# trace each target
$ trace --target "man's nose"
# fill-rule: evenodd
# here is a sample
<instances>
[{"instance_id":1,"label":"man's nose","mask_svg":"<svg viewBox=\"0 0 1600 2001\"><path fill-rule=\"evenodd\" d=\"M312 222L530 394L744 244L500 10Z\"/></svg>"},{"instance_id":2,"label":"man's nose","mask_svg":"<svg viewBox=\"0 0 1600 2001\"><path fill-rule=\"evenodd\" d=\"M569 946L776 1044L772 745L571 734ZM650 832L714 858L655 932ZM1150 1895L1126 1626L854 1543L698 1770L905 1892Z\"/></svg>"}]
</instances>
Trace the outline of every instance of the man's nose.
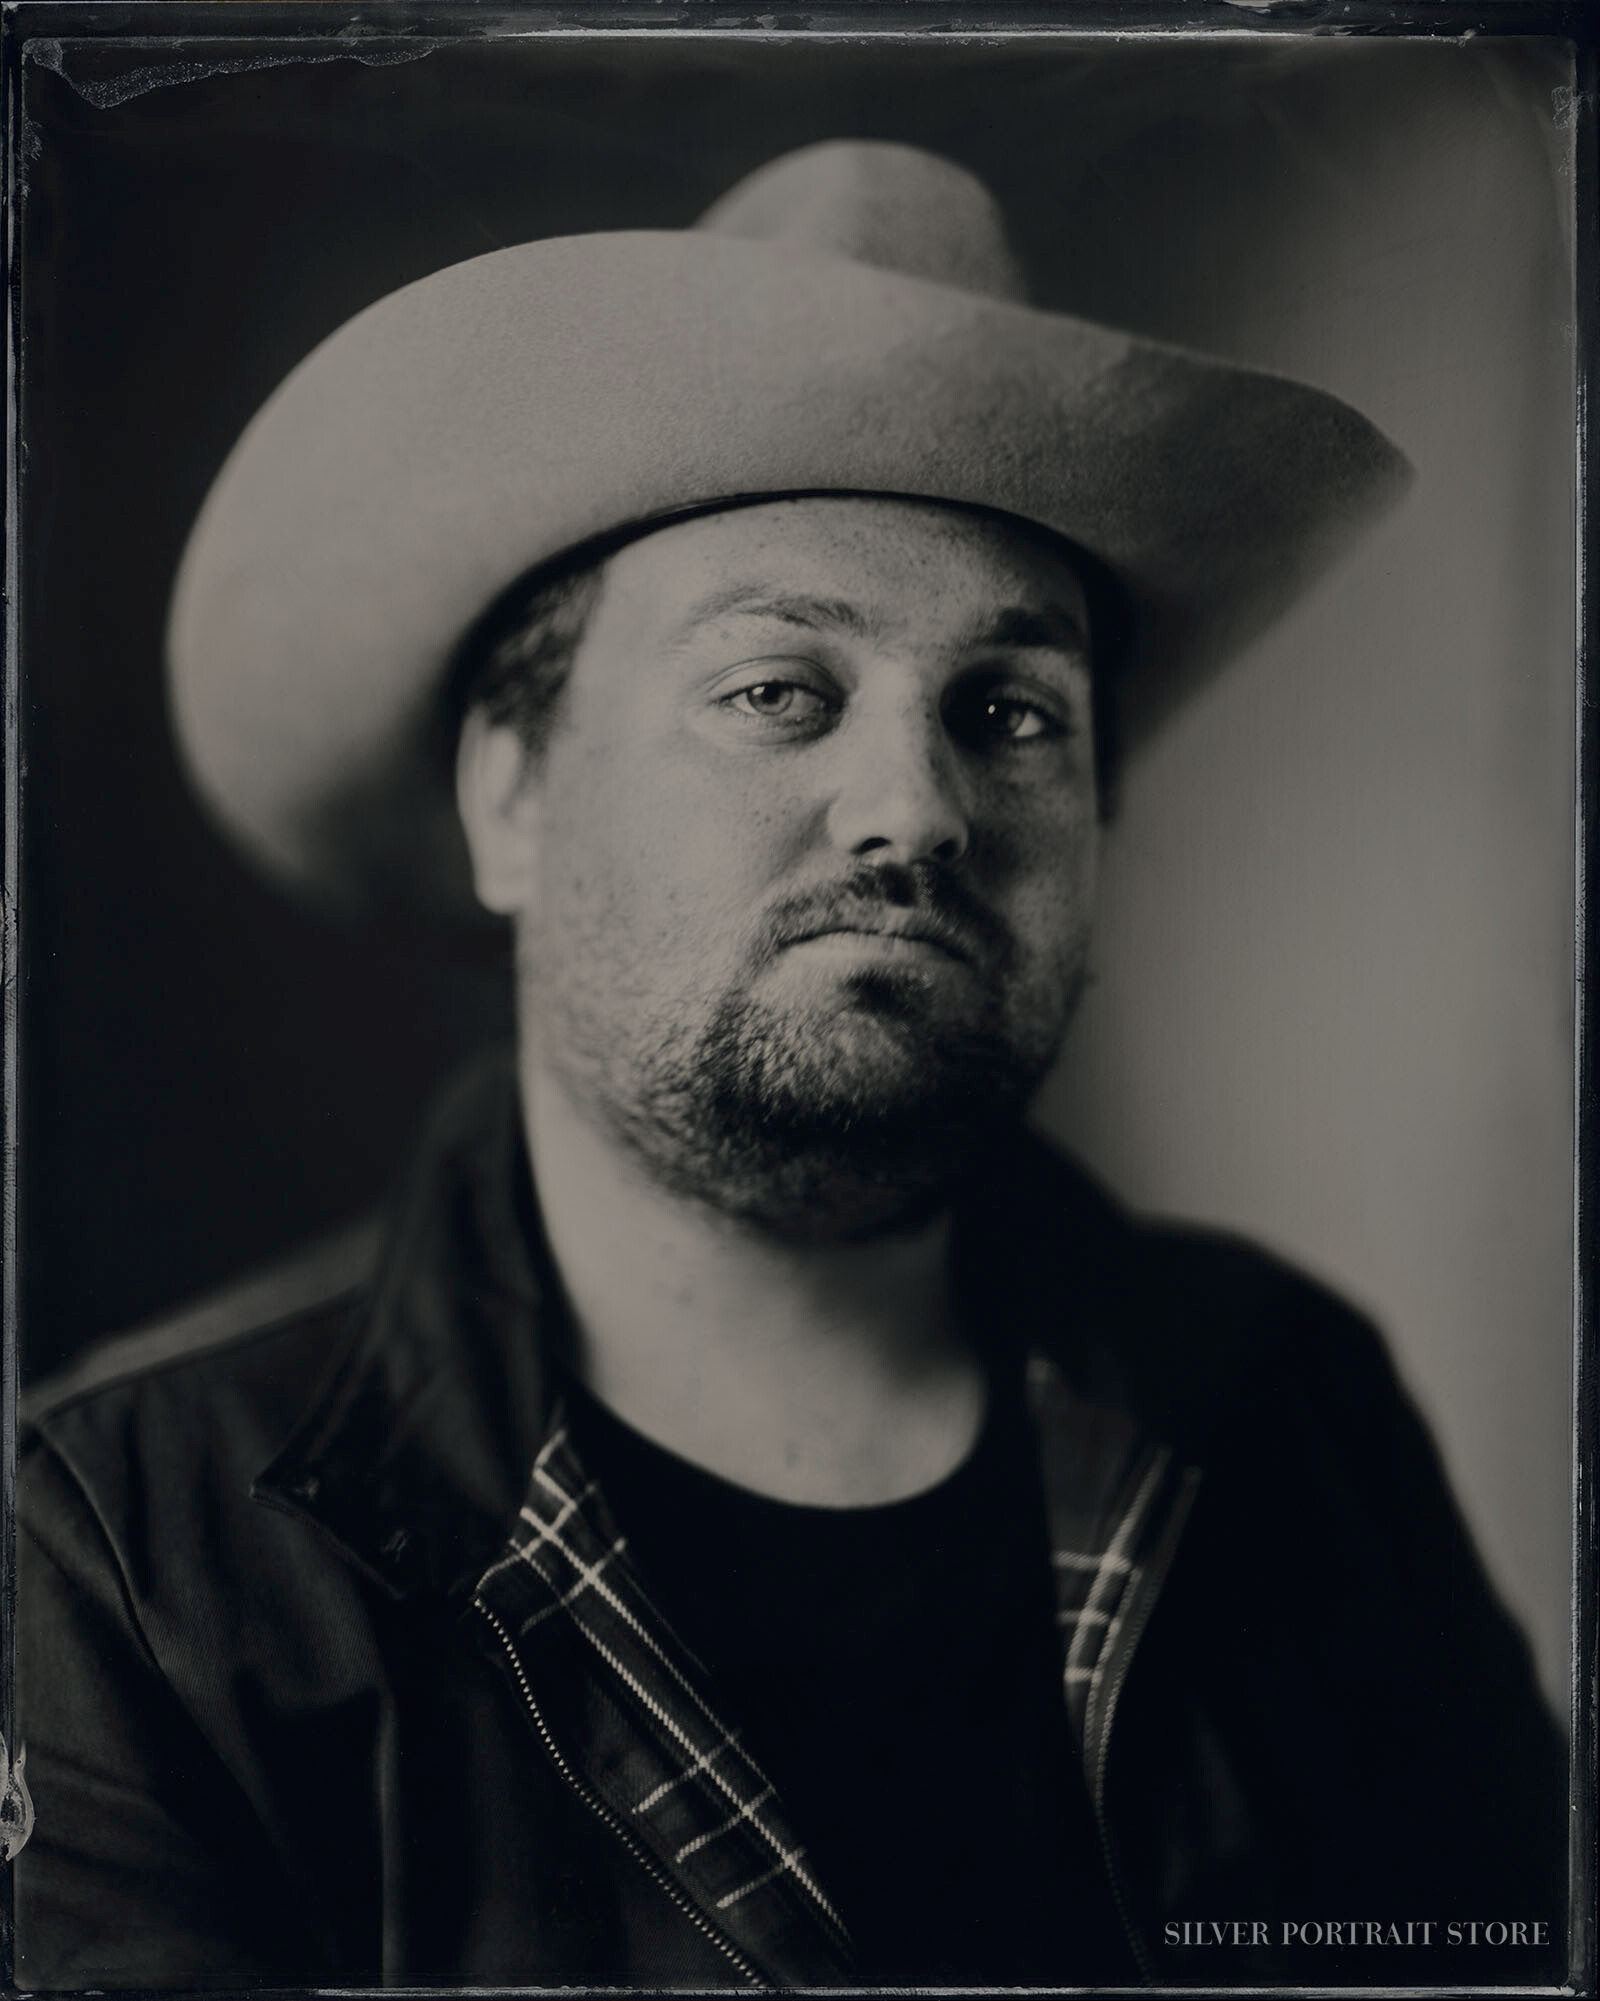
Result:
<instances>
[{"instance_id":1,"label":"man's nose","mask_svg":"<svg viewBox=\"0 0 1600 2001\"><path fill-rule=\"evenodd\" d=\"M839 849L859 858L908 863L920 860L959 861L969 850L972 834L966 778L941 719L920 709L861 722L845 750L845 767L829 812L829 833Z\"/></svg>"}]
</instances>

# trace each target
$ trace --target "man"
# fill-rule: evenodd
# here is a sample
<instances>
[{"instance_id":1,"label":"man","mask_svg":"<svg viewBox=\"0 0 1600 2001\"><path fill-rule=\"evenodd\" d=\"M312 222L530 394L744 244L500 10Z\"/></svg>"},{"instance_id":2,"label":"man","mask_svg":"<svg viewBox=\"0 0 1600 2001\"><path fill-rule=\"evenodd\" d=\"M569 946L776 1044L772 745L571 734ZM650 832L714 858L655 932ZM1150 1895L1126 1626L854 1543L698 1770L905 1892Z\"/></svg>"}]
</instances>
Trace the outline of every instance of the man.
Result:
<instances>
[{"instance_id":1,"label":"man","mask_svg":"<svg viewBox=\"0 0 1600 2001\"><path fill-rule=\"evenodd\" d=\"M433 1983L660 1986L1533 1979L1560 1967L1564 1752L1376 1337L1323 1290L1242 1245L1133 1220L1020 1125L1082 989L1116 705L1134 731L1301 584L1404 477L1392 447L1331 398L1028 307L988 196L957 168L907 149L849 144L775 161L683 235L588 237L497 252L378 303L306 361L247 432L195 528L172 618L175 710L197 783L262 864L325 899L460 898L463 878L514 934L519 1041L443 1105L376 1252L365 1239L226 1319L115 1349L39 1400L24 1462L19 1697L38 1827L18 1869L18 1980L23 1986ZM1514 1951L1453 1948L1447 1922L1489 1916L1524 1927Z\"/></svg>"}]
</instances>

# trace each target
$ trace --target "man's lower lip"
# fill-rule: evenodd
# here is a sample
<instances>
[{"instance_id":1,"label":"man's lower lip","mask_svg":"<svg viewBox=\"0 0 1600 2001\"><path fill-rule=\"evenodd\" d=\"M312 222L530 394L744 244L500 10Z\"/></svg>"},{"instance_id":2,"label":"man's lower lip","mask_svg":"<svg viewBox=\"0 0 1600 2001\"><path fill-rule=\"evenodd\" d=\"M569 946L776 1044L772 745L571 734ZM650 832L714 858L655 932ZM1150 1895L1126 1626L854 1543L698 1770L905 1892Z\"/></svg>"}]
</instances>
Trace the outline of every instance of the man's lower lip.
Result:
<instances>
[{"instance_id":1,"label":"man's lower lip","mask_svg":"<svg viewBox=\"0 0 1600 2001\"><path fill-rule=\"evenodd\" d=\"M797 940L789 949L802 949L825 956L843 958L871 957L939 962L955 965L969 964L962 954L932 939L871 931L832 931Z\"/></svg>"}]
</instances>

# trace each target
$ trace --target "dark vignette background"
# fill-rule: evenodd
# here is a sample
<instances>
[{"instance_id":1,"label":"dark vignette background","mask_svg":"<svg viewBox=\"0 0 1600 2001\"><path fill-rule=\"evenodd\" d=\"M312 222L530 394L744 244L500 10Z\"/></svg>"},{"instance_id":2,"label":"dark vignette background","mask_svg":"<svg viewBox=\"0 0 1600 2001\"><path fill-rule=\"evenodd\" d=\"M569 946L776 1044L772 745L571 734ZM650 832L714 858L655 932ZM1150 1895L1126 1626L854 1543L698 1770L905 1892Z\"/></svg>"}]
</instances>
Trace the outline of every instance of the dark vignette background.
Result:
<instances>
[{"instance_id":1,"label":"dark vignette background","mask_svg":"<svg viewBox=\"0 0 1600 2001\"><path fill-rule=\"evenodd\" d=\"M1051 1098L1057 1121L1135 1197L1249 1225L1380 1308L1402 1355L1440 1427L1493 1561L1538 1629L1552 1689L1565 1627L1566 1085L1570 648L1555 609L1571 578L1559 442L1571 414L1557 322L1569 304L1557 190L1565 58L1553 44L1440 47L1263 40L820 44L800 39L538 38L447 46L30 44L24 73L22 691L24 780L21 1366L29 1377L367 1207L398 1171L421 1104L445 1069L506 1020L502 967L426 934L348 933L295 910L255 880L190 801L166 733L160 641L172 569L211 477L257 405L314 342L372 299L442 264L544 233L684 224L741 173L787 147L836 133L911 140L969 164L994 187L1041 301L1313 377L1388 422L1430 479L1406 532L1333 588L1358 601L1356 625L1301 623L1250 660L1128 787L1123 868L1077 1071ZM1402 671L1405 646L1460 652L1452 694ZM1459 1101L1486 1048L1498 1063L1472 1119L1408 1130ZM1387 1098L1394 1122L1368 1160L1361 1123ZM1283 1026L1311 988L1327 1014L1295 1038ZM1141 910L1163 970L1154 982L1125 912ZM1527 1415L1508 1376L1547 1372ZM1425 1186L1452 1153L1477 1180ZM1483 805L1470 851L1460 841L1466 805ZM1403 573L1413 623L1393 616Z\"/></svg>"}]
</instances>

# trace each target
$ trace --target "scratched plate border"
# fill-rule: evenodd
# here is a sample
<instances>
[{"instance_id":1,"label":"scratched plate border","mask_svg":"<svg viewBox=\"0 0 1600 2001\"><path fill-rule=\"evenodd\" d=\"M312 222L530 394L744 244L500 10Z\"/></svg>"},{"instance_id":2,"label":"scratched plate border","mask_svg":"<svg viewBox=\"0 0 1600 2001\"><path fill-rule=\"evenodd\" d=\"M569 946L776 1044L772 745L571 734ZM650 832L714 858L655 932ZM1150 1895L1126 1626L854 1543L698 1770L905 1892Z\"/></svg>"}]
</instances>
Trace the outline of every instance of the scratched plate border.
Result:
<instances>
[{"instance_id":1,"label":"scratched plate border","mask_svg":"<svg viewBox=\"0 0 1600 2001\"><path fill-rule=\"evenodd\" d=\"M23 67L32 60L57 69L70 56L94 102L117 103L176 62L245 69L312 56L393 61L441 44L542 36L589 37L599 46L638 36L707 35L755 40L983 38L1025 35L1199 40L1212 37L1559 38L1571 43L1575 68L1572 135L1576 168L1574 269L1577 315L1578 598L1573 683L1579 764L1574 820L1578 891L1573 916L1579 970L1573 1079L1577 1116L1575 1269L1573 1274L1574 1488L1571 1913L1567 1984L1464 1990L1488 1993L1596 1993L1597 1659L1600 1649L1595 1484L1600 1423L1600 1304L1600 935L1587 894L1588 869L1600 858L1600 698L1594 674L1599 599L1592 413L1600 377L1600 12L1578 0L1417 0L1406 6L1367 0L1055 0L1029 6L982 4L982 0L884 0L752 15L713 5L630 1L517 8L435 5L232 4L232 0L124 0L6 0L0 18L0 72L5 106L6 414L3 766L3 851L0 855L0 1094L4 1117L0 1195L0 1738L15 1745L11 1682L15 1617L14 1512L20 1297L19 1145L28 914L21 901L23 749L20 728L20 499L25 452L19 398L23 337L20 209L32 136L23 114ZM0 1895L0 1953L8 1986L13 1964L9 1865ZM1332 1995L1375 1989L1311 1985L1208 1991ZM345 1994L375 1989L253 1990L259 1994ZM393 1993L495 1993L515 1990L406 1988ZM1209 1990L1188 1983L1153 1991L1193 1994Z\"/></svg>"}]
</instances>

